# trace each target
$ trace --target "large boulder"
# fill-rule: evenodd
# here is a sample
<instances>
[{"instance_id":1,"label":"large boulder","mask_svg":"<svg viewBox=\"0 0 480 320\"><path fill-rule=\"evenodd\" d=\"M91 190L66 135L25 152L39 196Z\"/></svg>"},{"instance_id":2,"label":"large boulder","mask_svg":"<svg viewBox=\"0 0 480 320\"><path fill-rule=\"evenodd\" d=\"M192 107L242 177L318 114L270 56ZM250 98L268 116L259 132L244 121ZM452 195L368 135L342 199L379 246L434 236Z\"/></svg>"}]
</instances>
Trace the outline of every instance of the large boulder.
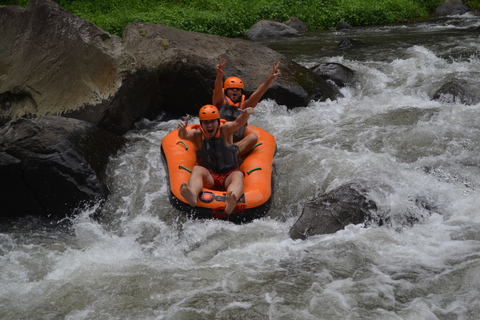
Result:
<instances>
[{"instance_id":1,"label":"large boulder","mask_svg":"<svg viewBox=\"0 0 480 320\"><path fill-rule=\"evenodd\" d=\"M370 218L370 214L378 209L376 204L365 196L364 192L359 192L353 184L348 184L335 189L320 197L305 204L301 215L292 227L290 231L290 237L295 240L298 239L305 239L311 236L317 235L334 233L339 230L350 224L357 224L365 222Z\"/></svg>"},{"instance_id":2,"label":"large boulder","mask_svg":"<svg viewBox=\"0 0 480 320\"><path fill-rule=\"evenodd\" d=\"M466 14L469 10L469 8L463 4L462 0L446 0L436 8L434 12L436 16L459 15Z\"/></svg>"},{"instance_id":3,"label":"large boulder","mask_svg":"<svg viewBox=\"0 0 480 320\"><path fill-rule=\"evenodd\" d=\"M161 95L162 106L165 111L179 115L188 113L197 114L199 107L212 101L212 95L216 74L214 67L218 62L219 55L227 59L225 71L226 76L238 76L244 81L246 94L250 94L269 76L274 61L281 61L280 68L282 75L277 78L262 98L270 98L290 108L305 106L312 100L336 99L340 92L312 71L294 62L277 52L259 44L243 39L236 39L185 31L162 25L155 25L143 23L131 23L125 29L123 35L124 47L147 69L155 70Z\"/></svg>"},{"instance_id":4,"label":"large boulder","mask_svg":"<svg viewBox=\"0 0 480 320\"><path fill-rule=\"evenodd\" d=\"M121 38L108 33L89 22L74 15L63 9L51 0L30 0L26 9L18 6L7 6L0 9L0 29L2 33L0 40L0 126L11 120L24 116L62 115L87 121L116 133L125 133L136 120L145 116L146 111L155 101L155 82L148 81L148 71L139 67L134 57L124 50Z\"/></svg>"},{"instance_id":5,"label":"large boulder","mask_svg":"<svg viewBox=\"0 0 480 320\"><path fill-rule=\"evenodd\" d=\"M0 94L0 125L21 117L34 117L48 115L60 115L86 121L112 132L122 134L128 131L136 120L143 118L154 118L164 113L175 115L197 112L199 106L210 102L216 74L214 68L219 55L228 59L227 74L242 77L247 85L246 94L252 93L268 76L274 61L281 61L282 76L274 83L264 96L292 108L308 105L311 100L335 99L339 92L308 69L261 45L240 39L235 39L184 31L160 25L152 25L137 23L130 24L124 31L123 39L108 33L89 22L78 17L61 8L51 0L30 0L26 9L18 6L8 6L0 8Z\"/></svg>"},{"instance_id":6,"label":"large boulder","mask_svg":"<svg viewBox=\"0 0 480 320\"><path fill-rule=\"evenodd\" d=\"M102 202L108 195L105 170L109 157L125 143L125 138L106 131L81 120L55 116L46 116L33 119L19 119L10 121L0 129L0 198L0 219L16 218L28 215L36 215L54 218L60 218L73 214L75 210L83 205Z\"/></svg>"}]
</instances>

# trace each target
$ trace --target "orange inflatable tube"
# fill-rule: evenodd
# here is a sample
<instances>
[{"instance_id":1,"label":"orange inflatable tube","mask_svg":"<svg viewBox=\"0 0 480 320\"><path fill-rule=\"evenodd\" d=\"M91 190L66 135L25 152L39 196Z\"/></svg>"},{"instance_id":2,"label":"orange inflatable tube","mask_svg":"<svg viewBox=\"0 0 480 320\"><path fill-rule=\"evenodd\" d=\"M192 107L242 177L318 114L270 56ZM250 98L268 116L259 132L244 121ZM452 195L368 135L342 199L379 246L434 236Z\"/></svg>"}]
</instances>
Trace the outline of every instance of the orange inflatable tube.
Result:
<instances>
[{"instance_id":1,"label":"orange inflatable tube","mask_svg":"<svg viewBox=\"0 0 480 320\"><path fill-rule=\"evenodd\" d=\"M240 170L244 172L244 194L238 202L233 212L228 216L224 211L226 204L226 192L204 188L200 194L197 207L191 207L180 194L180 186L183 181L188 182L191 171L196 164L195 148L191 142L179 138L176 128L162 139L161 149L170 190L169 200L175 208L186 213L193 218L206 219L218 219L231 221L238 224L248 222L264 216L270 208L273 191L273 159L276 152L276 142L274 136L262 129L248 124L245 135L255 133L258 137L258 142L251 152L244 157ZM187 130L194 126L189 124Z\"/></svg>"}]
</instances>

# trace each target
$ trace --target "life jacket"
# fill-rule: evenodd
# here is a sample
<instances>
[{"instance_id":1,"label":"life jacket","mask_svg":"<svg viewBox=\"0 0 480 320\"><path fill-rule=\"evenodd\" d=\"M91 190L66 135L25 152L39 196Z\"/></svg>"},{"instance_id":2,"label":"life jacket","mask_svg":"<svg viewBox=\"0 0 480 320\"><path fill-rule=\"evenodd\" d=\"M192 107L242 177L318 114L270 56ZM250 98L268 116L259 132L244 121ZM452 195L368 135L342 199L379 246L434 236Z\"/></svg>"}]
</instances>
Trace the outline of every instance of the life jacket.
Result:
<instances>
[{"instance_id":1,"label":"life jacket","mask_svg":"<svg viewBox=\"0 0 480 320\"><path fill-rule=\"evenodd\" d=\"M243 161L237 154L238 148L236 145L228 146L224 143L220 128L226 121L222 119L215 136L209 139L206 135L201 125L199 126L202 133L202 148L196 151L197 163L202 166L216 173L225 173L238 168Z\"/></svg>"},{"instance_id":2,"label":"life jacket","mask_svg":"<svg viewBox=\"0 0 480 320\"><path fill-rule=\"evenodd\" d=\"M237 109L243 109L244 107L245 95L242 95L240 102L234 103L229 97L225 95L225 89L223 93L224 102L222 106L219 111L221 119L224 119L228 121L234 121L242 113ZM248 124L246 124L234 133L233 140L235 143L243 139L245 134L245 130Z\"/></svg>"}]
</instances>

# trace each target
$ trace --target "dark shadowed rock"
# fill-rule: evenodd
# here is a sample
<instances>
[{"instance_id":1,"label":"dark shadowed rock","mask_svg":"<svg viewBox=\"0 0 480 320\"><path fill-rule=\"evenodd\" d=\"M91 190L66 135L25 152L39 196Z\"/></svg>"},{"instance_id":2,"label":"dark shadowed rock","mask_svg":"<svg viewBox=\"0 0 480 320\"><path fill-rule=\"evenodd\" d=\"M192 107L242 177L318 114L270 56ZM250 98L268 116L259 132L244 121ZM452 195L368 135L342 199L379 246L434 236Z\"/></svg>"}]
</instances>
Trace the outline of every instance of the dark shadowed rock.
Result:
<instances>
[{"instance_id":1,"label":"dark shadowed rock","mask_svg":"<svg viewBox=\"0 0 480 320\"><path fill-rule=\"evenodd\" d=\"M141 23L132 23L127 26L124 32L123 37L125 47L146 68L155 72L158 80L158 89L161 93L162 108L167 112L177 115L192 114L197 114L200 106L211 102L216 74L214 67L218 62L219 56L227 60L224 77L237 76L243 79L247 96L266 80L270 73L274 61L281 61L280 68L282 75L275 80L263 97L274 99L277 103L285 105L289 108L305 106L312 100L336 99L339 92L323 79L308 69L286 58L277 52L259 44L247 40L230 38L185 31L166 26Z\"/></svg>"},{"instance_id":2,"label":"dark shadowed rock","mask_svg":"<svg viewBox=\"0 0 480 320\"><path fill-rule=\"evenodd\" d=\"M446 0L446 1L439 5L435 10L435 15L438 16L457 15L461 15L467 13L469 10L469 8L463 4L462 0Z\"/></svg>"},{"instance_id":3,"label":"dark shadowed rock","mask_svg":"<svg viewBox=\"0 0 480 320\"><path fill-rule=\"evenodd\" d=\"M457 79L453 79L446 82L436 91L432 97L432 99L445 103L450 104L459 102L468 105L470 105L478 102L479 98L468 89L466 88L467 84Z\"/></svg>"},{"instance_id":4,"label":"dark shadowed rock","mask_svg":"<svg viewBox=\"0 0 480 320\"><path fill-rule=\"evenodd\" d=\"M0 125L23 116L62 115L84 120L116 133L124 133L129 130L134 122L143 116L155 100L155 82L146 80L149 71L140 68L133 56L125 51L120 37L111 35L89 22L76 16L61 8L51 0L30 0L26 9L15 6L0 7L0 29L2 34L0 38Z\"/></svg>"},{"instance_id":5,"label":"dark shadowed rock","mask_svg":"<svg viewBox=\"0 0 480 320\"><path fill-rule=\"evenodd\" d=\"M351 29L352 27L351 25L346 22L342 21L338 23L336 27L336 30L341 31L339 30Z\"/></svg>"},{"instance_id":6,"label":"dark shadowed rock","mask_svg":"<svg viewBox=\"0 0 480 320\"><path fill-rule=\"evenodd\" d=\"M355 71L349 68L338 63L324 63L326 64L321 64L312 68L313 71L324 79L333 81L338 87L351 86L355 81Z\"/></svg>"},{"instance_id":7,"label":"dark shadowed rock","mask_svg":"<svg viewBox=\"0 0 480 320\"><path fill-rule=\"evenodd\" d=\"M299 19L295 17L291 17L288 21L285 22L286 25L297 30L297 31L302 32L308 30L308 27L304 22Z\"/></svg>"},{"instance_id":8,"label":"dark shadowed rock","mask_svg":"<svg viewBox=\"0 0 480 320\"><path fill-rule=\"evenodd\" d=\"M0 203L0 218L16 218L28 215L36 215L52 217L64 217L73 213L75 209L84 204L101 201L109 194L106 184L105 169L110 155L120 148L125 142L124 138L101 129L81 120L54 116L47 116L33 119L20 119L11 121L0 129L0 194L2 199Z\"/></svg>"},{"instance_id":9,"label":"dark shadowed rock","mask_svg":"<svg viewBox=\"0 0 480 320\"><path fill-rule=\"evenodd\" d=\"M373 201L369 200L352 185L350 184L343 186L323 195L319 198L305 204L301 215L292 227L290 231L290 237L293 239L305 239L309 236L334 233L339 230L350 224L357 224L365 222L371 212L377 210L377 206Z\"/></svg>"},{"instance_id":10,"label":"dark shadowed rock","mask_svg":"<svg viewBox=\"0 0 480 320\"><path fill-rule=\"evenodd\" d=\"M347 39L343 39L338 45L338 48L344 50L359 47L365 44L365 43L359 40L352 39L348 38L345 38Z\"/></svg>"},{"instance_id":11,"label":"dark shadowed rock","mask_svg":"<svg viewBox=\"0 0 480 320\"><path fill-rule=\"evenodd\" d=\"M287 25L287 24L274 21L266 20L261 20L255 24L247 31L246 35L250 40L257 41L279 38L297 36L298 34L298 30L294 28Z\"/></svg>"}]
</instances>

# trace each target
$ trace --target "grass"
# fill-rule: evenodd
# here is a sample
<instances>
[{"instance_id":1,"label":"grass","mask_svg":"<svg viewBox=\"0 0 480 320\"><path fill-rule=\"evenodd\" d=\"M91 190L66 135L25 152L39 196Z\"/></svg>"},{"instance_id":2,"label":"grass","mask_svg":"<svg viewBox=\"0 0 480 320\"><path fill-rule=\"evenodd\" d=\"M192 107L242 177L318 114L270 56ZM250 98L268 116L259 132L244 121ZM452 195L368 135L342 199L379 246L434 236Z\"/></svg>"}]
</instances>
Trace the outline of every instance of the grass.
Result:
<instances>
[{"instance_id":1,"label":"grass","mask_svg":"<svg viewBox=\"0 0 480 320\"><path fill-rule=\"evenodd\" d=\"M426 17L444 0L126 0L122 1L114 0L53 0L63 8L113 34L121 36L127 24L135 21L156 24L162 24L185 30L231 37L241 37L257 22L263 19L283 22L294 16L306 23L313 30L323 29L333 27L340 21L344 21L354 26L376 25L392 23L407 19ZM26 7L28 0L0 0L0 6L12 4ZM478 5L480 0L468 1L473 5Z\"/></svg>"}]
</instances>

